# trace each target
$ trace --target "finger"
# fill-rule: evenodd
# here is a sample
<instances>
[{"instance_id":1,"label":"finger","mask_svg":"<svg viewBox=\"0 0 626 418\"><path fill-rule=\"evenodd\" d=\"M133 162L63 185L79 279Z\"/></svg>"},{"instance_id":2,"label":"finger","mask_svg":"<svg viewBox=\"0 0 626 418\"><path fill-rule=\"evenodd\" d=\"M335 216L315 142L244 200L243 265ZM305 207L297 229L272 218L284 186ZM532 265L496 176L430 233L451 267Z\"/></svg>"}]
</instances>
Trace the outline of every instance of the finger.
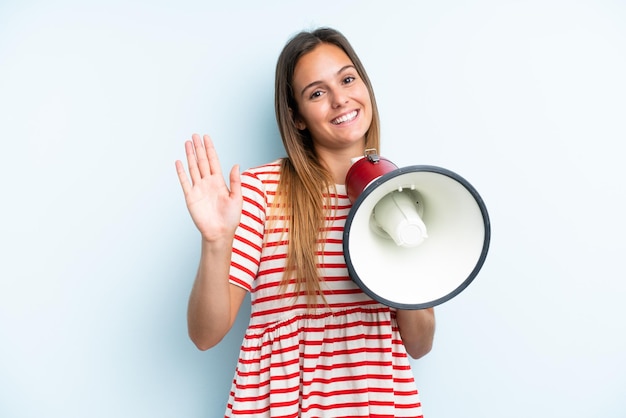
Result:
<instances>
[{"instance_id":1,"label":"finger","mask_svg":"<svg viewBox=\"0 0 626 418\"><path fill-rule=\"evenodd\" d=\"M204 147L203 142L198 134L192 134L192 140L194 145L195 157L197 162L197 166L199 171L200 177L204 177L211 174L211 169L209 161L207 157L207 151Z\"/></svg>"},{"instance_id":2,"label":"finger","mask_svg":"<svg viewBox=\"0 0 626 418\"><path fill-rule=\"evenodd\" d=\"M201 178L201 174L198 167L198 163L196 155L192 141L185 141L185 148L188 166L192 184L196 184Z\"/></svg>"},{"instance_id":3,"label":"finger","mask_svg":"<svg viewBox=\"0 0 626 418\"><path fill-rule=\"evenodd\" d=\"M242 195L241 188L241 178L239 168L239 164L232 167L230 174L230 198L240 199Z\"/></svg>"},{"instance_id":4,"label":"finger","mask_svg":"<svg viewBox=\"0 0 626 418\"><path fill-rule=\"evenodd\" d=\"M175 163L175 165L179 181L183 190L183 193L186 195L191 188L191 184L190 184L187 176L182 162L178 160Z\"/></svg>"},{"instance_id":5,"label":"finger","mask_svg":"<svg viewBox=\"0 0 626 418\"><path fill-rule=\"evenodd\" d=\"M222 175L221 167L218 156L213 143L209 135L204 135L204 146L206 150L206 154L210 168L210 173L213 175Z\"/></svg>"}]
</instances>

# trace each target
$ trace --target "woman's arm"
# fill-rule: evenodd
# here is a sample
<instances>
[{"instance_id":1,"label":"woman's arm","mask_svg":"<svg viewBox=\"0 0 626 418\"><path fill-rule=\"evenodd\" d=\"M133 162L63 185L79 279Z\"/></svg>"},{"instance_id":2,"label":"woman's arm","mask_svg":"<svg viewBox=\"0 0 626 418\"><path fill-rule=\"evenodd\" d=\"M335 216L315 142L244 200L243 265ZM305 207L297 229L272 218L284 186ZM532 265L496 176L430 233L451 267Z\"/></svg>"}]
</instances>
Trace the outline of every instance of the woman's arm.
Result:
<instances>
[{"instance_id":1,"label":"woman's arm","mask_svg":"<svg viewBox=\"0 0 626 418\"><path fill-rule=\"evenodd\" d=\"M435 328L435 321L434 308L429 308L420 310L398 310L396 317L401 336L407 352L412 358L417 359L422 357L430 352L433 344Z\"/></svg>"},{"instance_id":2,"label":"woman's arm","mask_svg":"<svg viewBox=\"0 0 626 418\"><path fill-rule=\"evenodd\" d=\"M199 350L209 349L219 343L231 328L247 291L240 287L229 283L229 272L231 256L232 240L228 243L213 243L203 240L202 244L201 257L198 270L189 300L187 313L188 331L190 337Z\"/></svg>"},{"instance_id":3,"label":"woman's arm","mask_svg":"<svg viewBox=\"0 0 626 418\"><path fill-rule=\"evenodd\" d=\"M198 270L189 300L188 311L188 328L190 337L199 349L206 350L219 342L231 328L246 291L229 283L229 271L234 235L240 220L242 207L241 182L238 167L234 166L230 173L230 190L223 179L218 157L210 137L206 134L202 141L198 135L194 134L191 141L187 141L185 145L190 181L181 161L176 161L177 174L184 193L186 204L193 221L202 236L201 256Z\"/></svg>"}]
</instances>

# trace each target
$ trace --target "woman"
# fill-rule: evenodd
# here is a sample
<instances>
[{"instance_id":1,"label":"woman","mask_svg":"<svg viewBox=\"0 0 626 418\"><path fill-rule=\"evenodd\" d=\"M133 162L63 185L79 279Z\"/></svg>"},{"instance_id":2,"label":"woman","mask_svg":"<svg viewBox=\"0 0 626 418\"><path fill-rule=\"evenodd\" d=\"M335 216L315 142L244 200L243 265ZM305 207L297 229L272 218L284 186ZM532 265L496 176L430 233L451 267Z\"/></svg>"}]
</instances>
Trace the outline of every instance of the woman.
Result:
<instances>
[{"instance_id":1,"label":"woman","mask_svg":"<svg viewBox=\"0 0 626 418\"><path fill-rule=\"evenodd\" d=\"M247 291L251 293L251 319L242 346L225 416L252 417L371 417L420 417L421 406L407 355L418 358L431 351L435 322L433 309L404 311L392 309L372 300L349 279L342 251L343 226L350 206L343 184L352 159L363 155L365 148L379 148L379 121L373 91L363 65L344 36L331 28L296 34L286 45L277 62L275 94L276 117L288 157L242 173L236 165L230 172L230 189L226 186L211 138L195 135L185 145L191 182L179 160L175 163L190 214L203 238L200 263L189 301L188 322L190 337L201 351L216 345L230 329Z\"/></svg>"}]
</instances>

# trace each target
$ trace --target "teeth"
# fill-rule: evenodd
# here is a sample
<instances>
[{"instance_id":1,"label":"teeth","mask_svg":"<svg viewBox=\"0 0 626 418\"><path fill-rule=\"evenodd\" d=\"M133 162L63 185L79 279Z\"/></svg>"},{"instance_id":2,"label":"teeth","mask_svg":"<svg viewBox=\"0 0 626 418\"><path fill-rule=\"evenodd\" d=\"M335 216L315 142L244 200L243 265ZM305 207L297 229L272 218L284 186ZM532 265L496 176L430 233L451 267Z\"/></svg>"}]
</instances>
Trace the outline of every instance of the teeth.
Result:
<instances>
[{"instance_id":1,"label":"teeth","mask_svg":"<svg viewBox=\"0 0 626 418\"><path fill-rule=\"evenodd\" d=\"M357 113L356 109L355 111L340 117L332 121L332 123L337 125L351 120L355 118L357 114Z\"/></svg>"}]
</instances>

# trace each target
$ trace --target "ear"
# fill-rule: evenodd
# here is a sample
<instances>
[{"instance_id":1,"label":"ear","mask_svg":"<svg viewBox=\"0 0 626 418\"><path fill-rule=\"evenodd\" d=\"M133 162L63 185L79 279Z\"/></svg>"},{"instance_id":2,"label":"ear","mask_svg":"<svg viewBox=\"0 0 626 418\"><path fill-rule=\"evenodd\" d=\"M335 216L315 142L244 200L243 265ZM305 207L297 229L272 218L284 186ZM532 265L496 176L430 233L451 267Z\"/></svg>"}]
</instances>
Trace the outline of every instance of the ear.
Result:
<instances>
[{"instance_id":1,"label":"ear","mask_svg":"<svg viewBox=\"0 0 626 418\"><path fill-rule=\"evenodd\" d=\"M302 131L307 129L307 127L305 123L299 118L298 117L295 121L295 125L298 130Z\"/></svg>"},{"instance_id":2,"label":"ear","mask_svg":"<svg viewBox=\"0 0 626 418\"><path fill-rule=\"evenodd\" d=\"M294 120L295 127L300 131L305 130L307 129L306 125L302 119L298 116L295 116L292 108L289 108L290 117Z\"/></svg>"}]
</instances>

